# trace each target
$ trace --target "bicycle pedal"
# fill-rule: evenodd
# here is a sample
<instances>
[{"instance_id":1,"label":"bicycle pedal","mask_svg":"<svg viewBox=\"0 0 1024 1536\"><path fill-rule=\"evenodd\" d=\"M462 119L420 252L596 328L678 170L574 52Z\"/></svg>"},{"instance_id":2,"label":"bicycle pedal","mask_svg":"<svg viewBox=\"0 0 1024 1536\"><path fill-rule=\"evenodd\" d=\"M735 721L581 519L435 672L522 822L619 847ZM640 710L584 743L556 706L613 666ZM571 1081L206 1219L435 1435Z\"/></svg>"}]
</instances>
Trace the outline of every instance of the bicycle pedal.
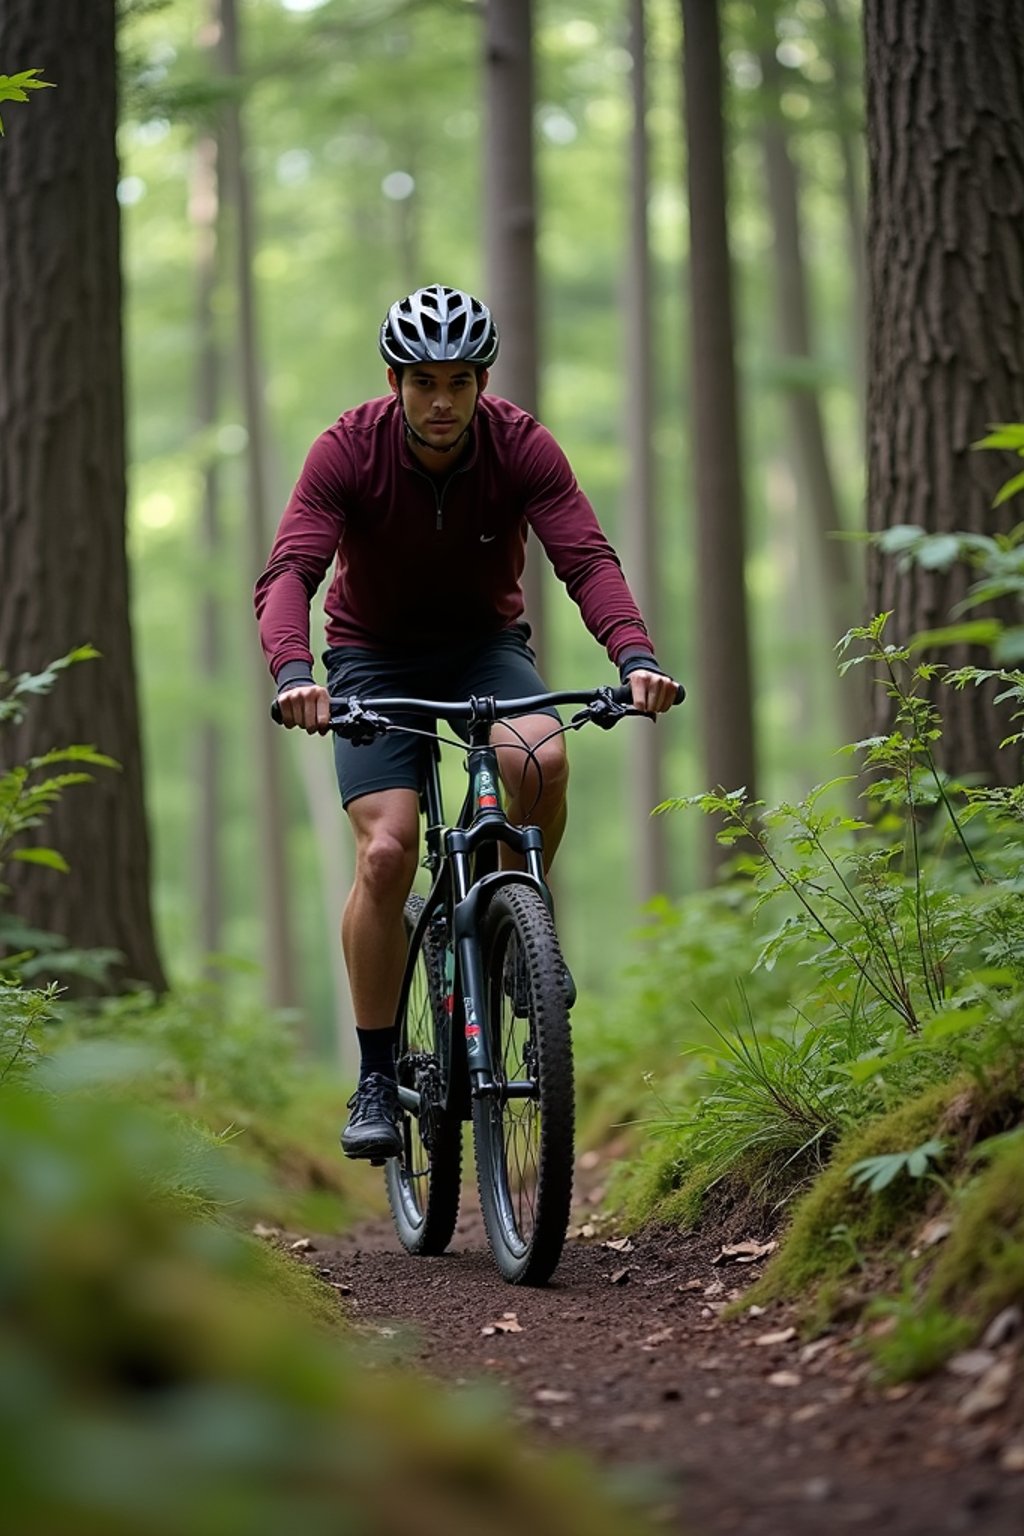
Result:
<instances>
[{"instance_id":1,"label":"bicycle pedal","mask_svg":"<svg viewBox=\"0 0 1024 1536\"><path fill-rule=\"evenodd\" d=\"M383 1157L372 1157L368 1160L371 1167L385 1167L387 1159Z\"/></svg>"}]
</instances>

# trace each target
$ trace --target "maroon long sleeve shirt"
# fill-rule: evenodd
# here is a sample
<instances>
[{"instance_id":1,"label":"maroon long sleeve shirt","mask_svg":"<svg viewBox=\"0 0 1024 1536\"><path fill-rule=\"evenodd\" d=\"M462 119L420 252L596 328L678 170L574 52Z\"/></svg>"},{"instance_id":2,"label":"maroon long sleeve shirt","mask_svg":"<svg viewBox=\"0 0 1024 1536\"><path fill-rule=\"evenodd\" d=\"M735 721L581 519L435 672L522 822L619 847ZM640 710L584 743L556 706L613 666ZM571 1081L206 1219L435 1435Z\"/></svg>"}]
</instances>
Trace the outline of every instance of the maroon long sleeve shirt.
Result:
<instances>
[{"instance_id":1,"label":"maroon long sleeve shirt","mask_svg":"<svg viewBox=\"0 0 1024 1536\"><path fill-rule=\"evenodd\" d=\"M469 445L446 478L432 476L415 460L406 440L401 410L395 396L373 400L345 413L314 442L283 516L266 566L255 587L255 603L262 645L275 680L301 672L296 662L312 667L309 632L309 604L332 562L335 570L325 600L327 643L381 649L439 646L490 636L523 617L522 579L528 528L536 534L590 631L616 664L632 654L650 655L654 648L616 557L556 440L533 417L506 401L486 394L480 398Z\"/></svg>"}]
</instances>

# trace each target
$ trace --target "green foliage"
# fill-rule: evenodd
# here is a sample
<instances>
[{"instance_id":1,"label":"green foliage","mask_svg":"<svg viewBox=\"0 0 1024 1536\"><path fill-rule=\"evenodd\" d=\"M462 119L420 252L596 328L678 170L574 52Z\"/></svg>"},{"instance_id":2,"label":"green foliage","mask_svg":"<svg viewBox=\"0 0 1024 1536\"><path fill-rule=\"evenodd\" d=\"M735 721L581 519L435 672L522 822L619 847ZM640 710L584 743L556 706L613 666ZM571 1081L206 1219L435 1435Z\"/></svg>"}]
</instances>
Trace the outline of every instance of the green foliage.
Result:
<instances>
[{"instance_id":1,"label":"green foliage","mask_svg":"<svg viewBox=\"0 0 1024 1536\"><path fill-rule=\"evenodd\" d=\"M684 1209L691 1215L703 1192L743 1167L761 1194L784 1200L824 1162L838 1138L869 1118L967 1070L980 1092L989 1092L1024 1059L1024 904L1021 899L1024 834L1019 790L964 789L939 770L935 750L941 734L940 712L924 691L936 671L885 639L885 615L841 641L842 668L867 663L880 671L895 708L891 733L857 743L863 818L831 803L848 778L820 785L800 801L769 808L734 790L667 801L664 810L696 806L724 823L719 838L736 851L731 885L745 892L736 905L747 921L775 912L774 929L730 938L727 956L738 974L746 956L745 1018L722 1018L722 987L708 1008L696 1003L707 1027L700 1040L681 1027L676 1034L690 1067L686 1078L670 1080L655 1127L672 1135L653 1144L641 1170L624 1178L633 1213ZM885 1149L856 1175L878 1192L904 1174L920 1177L938 1152L934 1125L920 1139ZM720 897L704 913L703 943L720 958L726 949L716 928ZM786 992L765 1008L760 986L781 969ZM678 1017L693 972L681 967L675 977Z\"/></svg>"},{"instance_id":2,"label":"green foliage","mask_svg":"<svg viewBox=\"0 0 1024 1536\"><path fill-rule=\"evenodd\" d=\"M0 1495L8 1528L128 1536L243 1531L252 1536L294 1528L396 1536L420 1525L467 1536L485 1527L503 1536L530 1530L603 1536L635 1528L632 1517L568 1457L542 1461L510 1439L504 1406L475 1392L446 1395L366 1360L340 1333L336 1299L296 1264L240 1235L216 1217L240 1195L239 1176L218 1148L170 1119L117 1097L68 1090L53 1073L45 1092L40 1081L0 1087Z\"/></svg>"},{"instance_id":3,"label":"green foliage","mask_svg":"<svg viewBox=\"0 0 1024 1536\"><path fill-rule=\"evenodd\" d=\"M858 1129L847 1132L834 1149L829 1165L795 1206L784 1246L774 1255L762 1277L743 1300L759 1304L778 1299L810 1301L826 1285L861 1267L864 1254L875 1252L907 1234L933 1187L927 1180L905 1179L889 1183L876 1193L851 1186L852 1169L872 1159L905 1155L900 1149L920 1146L934 1136L935 1129L960 1090L958 1083L944 1083L931 1088Z\"/></svg>"},{"instance_id":4,"label":"green foliage","mask_svg":"<svg viewBox=\"0 0 1024 1536\"><path fill-rule=\"evenodd\" d=\"M35 90L54 87L54 83L35 78L41 73L37 67L11 76L0 74L0 101L27 102L29 98L28 93ZM0 118L0 137L5 133L2 118Z\"/></svg>"},{"instance_id":5,"label":"green foliage","mask_svg":"<svg viewBox=\"0 0 1024 1536\"><path fill-rule=\"evenodd\" d=\"M0 772L0 870L6 860L35 863L65 874L69 868L59 851L42 845L12 847L19 837L44 823L69 786L91 782L93 775L80 770L37 777L59 762L116 768L118 764L91 746L74 745L41 754ZM49 665L42 673L13 676L0 669L0 725L17 725L23 719L30 700L50 691L68 666L99 656L92 646L82 646ZM0 884L0 897L6 889Z\"/></svg>"},{"instance_id":6,"label":"green foliage","mask_svg":"<svg viewBox=\"0 0 1024 1536\"><path fill-rule=\"evenodd\" d=\"M974 1330L969 1320L934 1303L922 1304L910 1277L898 1297L881 1297L867 1309L867 1318L888 1319L890 1329L869 1336L868 1347L883 1381L894 1383L925 1377L941 1367L950 1356L967 1345L971 1340Z\"/></svg>"},{"instance_id":7,"label":"green foliage","mask_svg":"<svg viewBox=\"0 0 1024 1536\"><path fill-rule=\"evenodd\" d=\"M937 1138L931 1138L912 1150L883 1154L862 1160L850 1167L849 1174L854 1185L866 1187L870 1193L878 1193L885 1189L898 1177L904 1173L912 1178L920 1178L928 1173L930 1163L938 1160L946 1149L945 1142Z\"/></svg>"}]
</instances>

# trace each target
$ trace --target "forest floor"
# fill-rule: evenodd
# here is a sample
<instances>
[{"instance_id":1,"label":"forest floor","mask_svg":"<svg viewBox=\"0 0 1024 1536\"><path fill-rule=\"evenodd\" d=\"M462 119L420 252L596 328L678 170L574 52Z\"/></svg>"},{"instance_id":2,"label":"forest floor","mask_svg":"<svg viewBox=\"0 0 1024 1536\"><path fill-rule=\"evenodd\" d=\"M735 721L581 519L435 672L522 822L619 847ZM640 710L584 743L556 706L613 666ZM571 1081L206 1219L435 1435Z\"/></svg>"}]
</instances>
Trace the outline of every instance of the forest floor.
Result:
<instances>
[{"instance_id":1,"label":"forest floor","mask_svg":"<svg viewBox=\"0 0 1024 1536\"><path fill-rule=\"evenodd\" d=\"M444 1257L425 1259L406 1256L388 1219L370 1222L340 1237L315 1237L304 1258L336 1289L347 1316L394 1358L450 1383L501 1382L516 1419L539 1446L582 1449L645 1491L645 1504L666 1531L686 1536L816 1536L849 1530L909 1536L964 1532L1019 1536L1024 1529L1024 1340L1019 1317L1007 1319L1007 1339L957 1357L956 1364L924 1381L886 1389L875 1384L854 1323L806 1344L783 1306L726 1319L720 1314L761 1271L772 1234L745 1230L738 1213L693 1237L669 1230L621 1231L601 1215L601 1167L590 1153L578 1175L578 1200L569 1242L551 1285L541 1289L512 1288L500 1278L489 1255L475 1198L467 1191L455 1239Z\"/></svg>"}]
</instances>

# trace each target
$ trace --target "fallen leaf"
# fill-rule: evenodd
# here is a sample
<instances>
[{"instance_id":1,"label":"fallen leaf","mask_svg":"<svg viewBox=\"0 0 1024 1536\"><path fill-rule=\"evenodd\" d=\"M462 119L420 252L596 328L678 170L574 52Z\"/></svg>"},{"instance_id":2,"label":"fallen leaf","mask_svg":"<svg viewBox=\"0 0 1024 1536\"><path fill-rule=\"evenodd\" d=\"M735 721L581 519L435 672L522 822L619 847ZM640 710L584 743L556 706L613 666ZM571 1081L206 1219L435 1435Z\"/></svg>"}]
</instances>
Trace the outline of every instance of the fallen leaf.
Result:
<instances>
[{"instance_id":1,"label":"fallen leaf","mask_svg":"<svg viewBox=\"0 0 1024 1536\"><path fill-rule=\"evenodd\" d=\"M277 1237L281 1235L281 1229L258 1221L251 1230L252 1234L262 1239L267 1239Z\"/></svg>"},{"instance_id":2,"label":"fallen leaf","mask_svg":"<svg viewBox=\"0 0 1024 1536\"><path fill-rule=\"evenodd\" d=\"M813 1402L802 1405L793 1411L789 1420L794 1423L804 1423L826 1411L826 1405L821 1402Z\"/></svg>"},{"instance_id":3,"label":"fallen leaf","mask_svg":"<svg viewBox=\"0 0 1024 1536\"><path fill-rule=\"evenodd\" d=\"M617 1252L626 1253L633 1251L634 1247L632 1240L628 1237L610 1239L605 1241L602 1246Z\"/></svg>"},{"instance_id":4,"label":"fallen leaf","mask_svg":"<svg viewBox=\"0 0 1024 1536\"><path fill-rule=\"evenodd\" d=\"M724 1284L719 1280L714 1280L703 1289L703 1294L705 1298L710 1298L719 1296L724 1294L725 1288Z\"/></svg>"},{"instance_id":5,"label":"fallen leaf","mask_svg":"<svg viewBox=\"0 0 1024 1536\"><path fill-rule=\"evenodd\" d=\"M916 1245L919 1249L931 1247L947 1238L952 1230L952 1224L948 1219L936 1217L928 1221L917 1236Z\"/></svg>"},{"instance_id":6,"label":"fallen leaf","mask_svg":"<svg viewBox=\"0 0 1024 1536\"><path fill-rule=\"evenodd\" d=\"M704 1287L704 1282L699 1279L692 1279L677 1286L677 1291L682 1292L693 1292L702 1291Z\"/></svg>"},{"instance_id":7,"label":"fallen leaf","mask_svg":"<svg viewBox=\"0 0 1024 1536\"><path fill-rule=\"evenodd\" d=\"M957 1411L960 1419L971 1420L977 1419L1003 1406L1009 1393L1013 1374L1013 1363L1008 1360L997 1360L960 1402Z\"/></svg>"},{"instance_id":8,"label":"fallen leaf","mask_svg":"<svg viewBox=\"0 0 1024 1536\"><path fill-rule=\"evenodd\" d=\"M582 1238L593 1238L596 1234L596 1228L592 1222L586 1222L579 1229L579 1236Z\"/></svg>"},{"instance_id":9,"label":"fallen leaf","mask_svg":"<svg viewBox=\"0 0 1024 1536\"><path fill-rule=\"evenodd\" d=\"M770 1347L787 1343L797 1337L797 1331L795 1327L788 1328L761 1335L754 1340L755 1345L762 1347Z\"/></svg>"},{"instance_id":10,"label":"fallen leaf","mask_svg":"<svg viewBox=\"0 0 1024 1536\"><path fill-rule=\"evenodd\" d=\"M799 1359L801 1364L808 1364L819 1355L835 1346L836 1341L830 1337L824 1337L807 1343L800 1351Z\"/></svg>"},{"instance_id":11,"label":"fallen leaf","mask_svg":"<svg viewBox=\"0 0 1024 1536\"><path fill-rule=\"evenodd\" d=\"M632 1266L626 1266L613 1272L610 1276L610 1283L615 1284L620 1284L626 1280L631 1270Z\"/></svg>"},{"instance_id":12,"label":"fallen leaf","mask_svg":"<svg viewBox=\"0 0 1024 1536\"><path fill-rule=\"evenodd\" d=\"M986 1330L982 1340L983 1348L995 1348L1008 1340L1018 1333L1024 1325L1024 1311L1018 1306L1012 1305L1005 1308L993 1318Z\"/></svg>"},{"instance_id":13,"label":"fallen leaf","mask_svg":"<svg viewBox=\"0 0 1024 1536\"><path fill-rule=\"evenodd\" d=\"M747 1316L753 1320L765 1314L767 1308L759 1306L755 1304L751 1304L747 1311Z\"/></svg>"},{"instance_id":14,"label":"fallen leaf","mask_svg":"<svg viewBox=\"0 0 1024 1536\"><path fill-rule=\"evenodd\" d=\"M674 1329L671 1325L657 1331L648 1336L643 1342L645 1347L652 1347L668 1341L673 1337Z\"/></svg>"},{"instance_id":15,"label":"fallen leaf","mask_svg":"<svg viewBox=\"0 0 1024 1536\"><path fill-rule=\"evenodd\" d=\"M554 1389L541 1388L534 1392L534 1398L538 1403L549 1404L564 1404L573 1400L573 1392Z\"/></svg>"},{"instance_id":16,"label":"fallen leaf","mask_svg":"<svg viewBox=\"0 0 1024 1536\"><path fill-rule=\"evenodd\" d=\"M719 1253L711 1262L716 1265L731 1260L740 1263L751 1263L772 1253L777 1247L777 1242L773 1240L764 1243L751 1240L747 1240L734 1244L724 1245Z\"/></svg>"},{"instance_id":17,"label":"fallen leaf","mask_svg":"<svg viewBox=\"0 0 1024 1536\"><path fill-rule=\"evenodd\" d=\"M302 1237L289 1244L290 1251L301 1253L315 1251L315 1244L307 1237Z\"/></svg>"},{"instance_id":18,"label":"fallen leaf","mask_svg":"<svg viewBox=\"0 0 1024 1536\"><path fill-rule=\"evenodd\" d=\"M481 1334L488 1337L498 1334L520 1333L524 1331L517 1318L517 1314L513 1312L504 1313L502 1318L489 1325L484 1326L481 1330Z\"/></svg>"},{"instance_id":19,"label":"fallen leaf","mask_svg":"<svg viewBox=\"0 0 1024 1536\"><path fill-rule=\"evenodd\" d=\"M767 1377L768 1384L782 1388L793 1388L801 1385L802 1379L797 1373L790 1371L777 1371Z\"/></svg>"},{"instance_id":20,"label":"fallen leaf","mask_svg":"<svg viewBox=\"0 0 1024 1536\"><path fill-rule=\"evenodd\" d=\"M999 1462L1000 1468L1004 1471L1014 1473L1024 1473L1024 1439L1007 1444L1001 1452Z\"/></svg>"},{"instance_id":21,"label":"fallen leaf","mask_svg":"<svg viewBox=\"0 0 1024 1536\"><path fill-rule=\"evenodd\" d=\"M996 1363L996 1356L988 1350L976 1349L962 1352L950 1358L946 1363L946 1370L953 1374L968 1377L975 1377L983 1375Z\"/></svg>"}]
</instances>

